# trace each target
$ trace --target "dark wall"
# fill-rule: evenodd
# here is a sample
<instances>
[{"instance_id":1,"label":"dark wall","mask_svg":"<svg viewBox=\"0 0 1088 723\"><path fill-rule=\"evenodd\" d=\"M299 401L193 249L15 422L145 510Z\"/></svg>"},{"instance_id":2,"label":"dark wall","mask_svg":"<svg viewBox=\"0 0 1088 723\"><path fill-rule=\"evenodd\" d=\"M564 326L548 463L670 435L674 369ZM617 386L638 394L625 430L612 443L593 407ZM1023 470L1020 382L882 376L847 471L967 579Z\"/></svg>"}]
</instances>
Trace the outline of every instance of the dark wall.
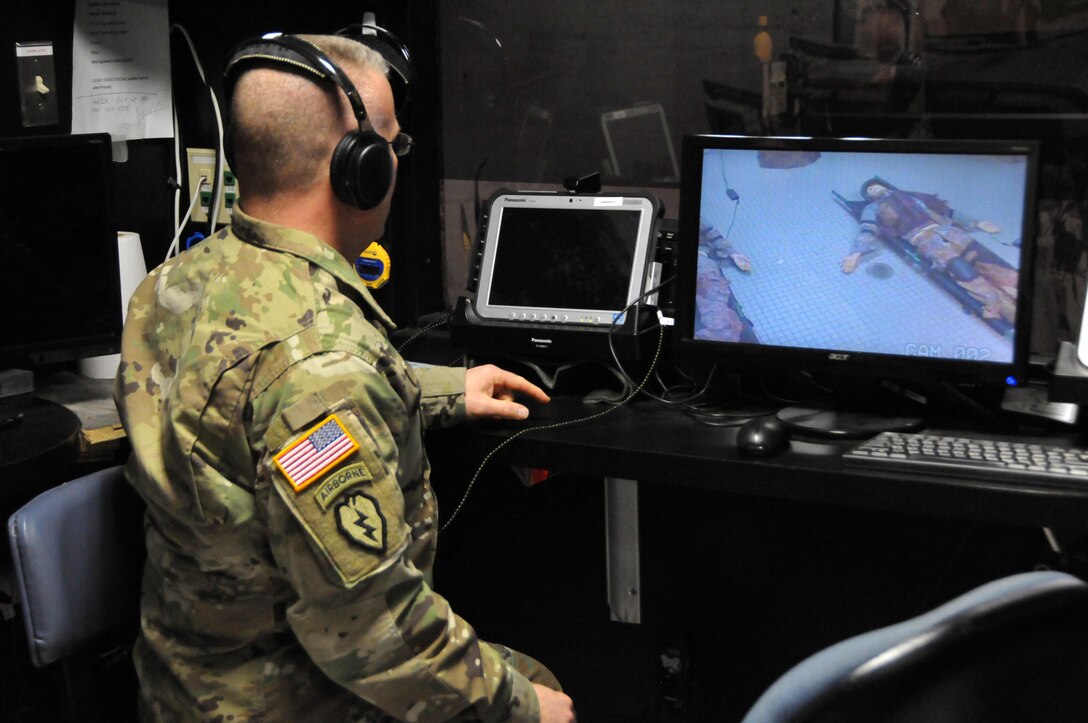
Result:
<instances>
[{"instance_id":1,"label":"dark wall","mask_svg":"<svg viewBox=\"0 0 1088 723\"><path fill-rule=\"evenodd\" d=\"M701 0L673 4L647 0L566 0L560 3L511 3L500 0L461 0L440 5L447 204L471 207L473 179L509 187L530 182L558 185L565 178L600 171L605 184L658 191L670 185L659 173L613 172L602 114L649 103L661 104L669 133L642 128L640 149L664 146L663 137L679 149L683 135L696 133L1039 140L1041 156L1031 350L1043 356L1054 356L1060 342L1076 338L1083 309L1088 263L1088 81L1088 8L1082 3L1009 3L998 0L905 2L901 0ZM783 111L761 120L762 67L753 43L764 32L770 42L769 58L784 65ZM461 249L461 230L453 218L445 227L450 290L459 294L467 277L468 253Z\"/></svg>"},{"instance_id":2,"label":"dark wall","mask_svg":"<svg viewBox=\"0 0 1088 723\"><path fill-rule=\"evenodd\" d=\"M362 21L363 11L375 12L379 24L395 33L412 50L417 76L411 90L412 104L400 118L402 126L419 141L408 162L402 164L386 244L392 258L393 280L375 295L400 325L413 323L418 315L438 309L441 303L441 255L438 231L438 189L439 167L435 37L433 0L409 3L331 1L318 3L236 3L191 0L169 2L170 22L186 29L205 72L225 114L221 73L231 49L245 39L271 31L323 33ZM75 0L6 0L0 14L0 136L67 134L71 131L72 39ZM119 228L139 232L149 268L162 261L174 233L174 147L171 138L128 142L128 162L114 164L117 187L117 216ZM181 31L170 31L173 93L178 115L178 131L183 156L186 147L217 147L217 133L213 106ZM57 125L22 128L13 44L41 40L53 41L59 116ZM182 234L183 240L196 231L207 232L207 224L189 224ZM191 193L183 180L182 215Z\"/></svg>"}]
</instances>

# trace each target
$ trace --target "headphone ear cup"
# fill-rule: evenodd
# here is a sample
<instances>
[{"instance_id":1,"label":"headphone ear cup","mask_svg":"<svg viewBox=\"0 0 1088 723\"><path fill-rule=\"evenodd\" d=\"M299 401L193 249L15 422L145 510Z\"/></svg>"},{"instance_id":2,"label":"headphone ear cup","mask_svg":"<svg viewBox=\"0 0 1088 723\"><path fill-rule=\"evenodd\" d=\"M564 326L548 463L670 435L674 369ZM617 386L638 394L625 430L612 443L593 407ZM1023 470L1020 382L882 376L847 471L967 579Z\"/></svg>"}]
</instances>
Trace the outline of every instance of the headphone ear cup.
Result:
<instances>
[{"instance_id":1,"label":"headphone ear cup","mask_svg":"<svg viewBox=\"0 0 1088 723\"><path fill-rule=\"evenodd\" d=\"M363 210L368 210L379 205L389 192L393 178L393 157L388 143L371 129L347 133L334 149L330 166L330 179L337 197L342 201Z\"/></svg>"}]
</instances>

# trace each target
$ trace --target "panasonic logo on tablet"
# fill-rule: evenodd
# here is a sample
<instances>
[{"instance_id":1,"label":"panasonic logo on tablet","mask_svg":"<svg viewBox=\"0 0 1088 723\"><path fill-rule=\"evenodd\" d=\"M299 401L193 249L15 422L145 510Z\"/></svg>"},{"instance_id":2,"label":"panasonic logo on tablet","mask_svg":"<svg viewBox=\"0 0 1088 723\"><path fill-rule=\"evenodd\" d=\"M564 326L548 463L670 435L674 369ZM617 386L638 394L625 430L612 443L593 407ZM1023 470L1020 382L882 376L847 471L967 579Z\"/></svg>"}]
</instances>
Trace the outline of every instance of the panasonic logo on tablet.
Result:
<instances>
[{"instance_id":1,"label":"panasonic logo on tablet","mask_svg":"<svg viewBox=\"0 0 1088 723\"><path fill-rule=\"evenodd\" d=\"M553 341L550 339L545 339L533 337L530 337L531 343L542 345L550 345Z\"/></svg>"}]
</instances>

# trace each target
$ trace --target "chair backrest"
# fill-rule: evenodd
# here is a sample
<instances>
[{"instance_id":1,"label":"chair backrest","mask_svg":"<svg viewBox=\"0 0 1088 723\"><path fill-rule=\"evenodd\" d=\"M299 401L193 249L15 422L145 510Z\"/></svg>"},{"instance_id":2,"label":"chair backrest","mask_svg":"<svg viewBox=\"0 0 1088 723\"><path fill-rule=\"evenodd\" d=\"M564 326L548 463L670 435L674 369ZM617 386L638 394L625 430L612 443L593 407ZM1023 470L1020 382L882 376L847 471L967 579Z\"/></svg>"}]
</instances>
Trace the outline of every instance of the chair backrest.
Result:
<instances>
[{"instance_id":1,"label":"chair backrest","mask_svg":"<svg viewBox=\"0 0 1088 723\"><path fill-rule=\"evenodd\" d=\"M9 517L8 532L21 610L33 665L40 667L70 656L110 632L132 624L138 617L140 581L145 552L142 522L143 504L124 478L122 466L115 466L75 479L41 493Z\"/></svg>"},{"instance_id":2,"label":"chair backrest","mask_svg":"<svg viewBox=\"0 0 1088 723\"><path fill-rule=\"evenodd\" d=\"M1038 571L1009 576L974 589L929 612L906 621L856 636L813 654L780 677L751 708L743 723L859 721L947 723L965 721L1088 721L1088 584L1072 575L1054 571Z\"/></svg>"}]
</instances>

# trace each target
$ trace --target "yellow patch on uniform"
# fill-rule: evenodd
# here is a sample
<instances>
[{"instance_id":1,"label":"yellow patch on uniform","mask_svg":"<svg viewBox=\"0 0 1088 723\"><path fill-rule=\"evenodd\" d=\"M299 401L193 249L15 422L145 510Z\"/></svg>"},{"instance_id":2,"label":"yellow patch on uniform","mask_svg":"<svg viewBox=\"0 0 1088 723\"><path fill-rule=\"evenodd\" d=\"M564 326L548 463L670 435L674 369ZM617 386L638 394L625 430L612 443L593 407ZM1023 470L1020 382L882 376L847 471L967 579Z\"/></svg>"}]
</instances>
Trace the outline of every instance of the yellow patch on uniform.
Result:
<instances>
[{"instance_id":1,"label":"yellow patch on uniform","mask_svg":"<svg viewBox=\"0 0 1088 723\"><path fill-rule=\"evenodd\" d=\"M336 414L332 414L308 430L274 457L275 463L296 493L300 492L360 447L342 423Z\"/></svg>"}]
</instances>

